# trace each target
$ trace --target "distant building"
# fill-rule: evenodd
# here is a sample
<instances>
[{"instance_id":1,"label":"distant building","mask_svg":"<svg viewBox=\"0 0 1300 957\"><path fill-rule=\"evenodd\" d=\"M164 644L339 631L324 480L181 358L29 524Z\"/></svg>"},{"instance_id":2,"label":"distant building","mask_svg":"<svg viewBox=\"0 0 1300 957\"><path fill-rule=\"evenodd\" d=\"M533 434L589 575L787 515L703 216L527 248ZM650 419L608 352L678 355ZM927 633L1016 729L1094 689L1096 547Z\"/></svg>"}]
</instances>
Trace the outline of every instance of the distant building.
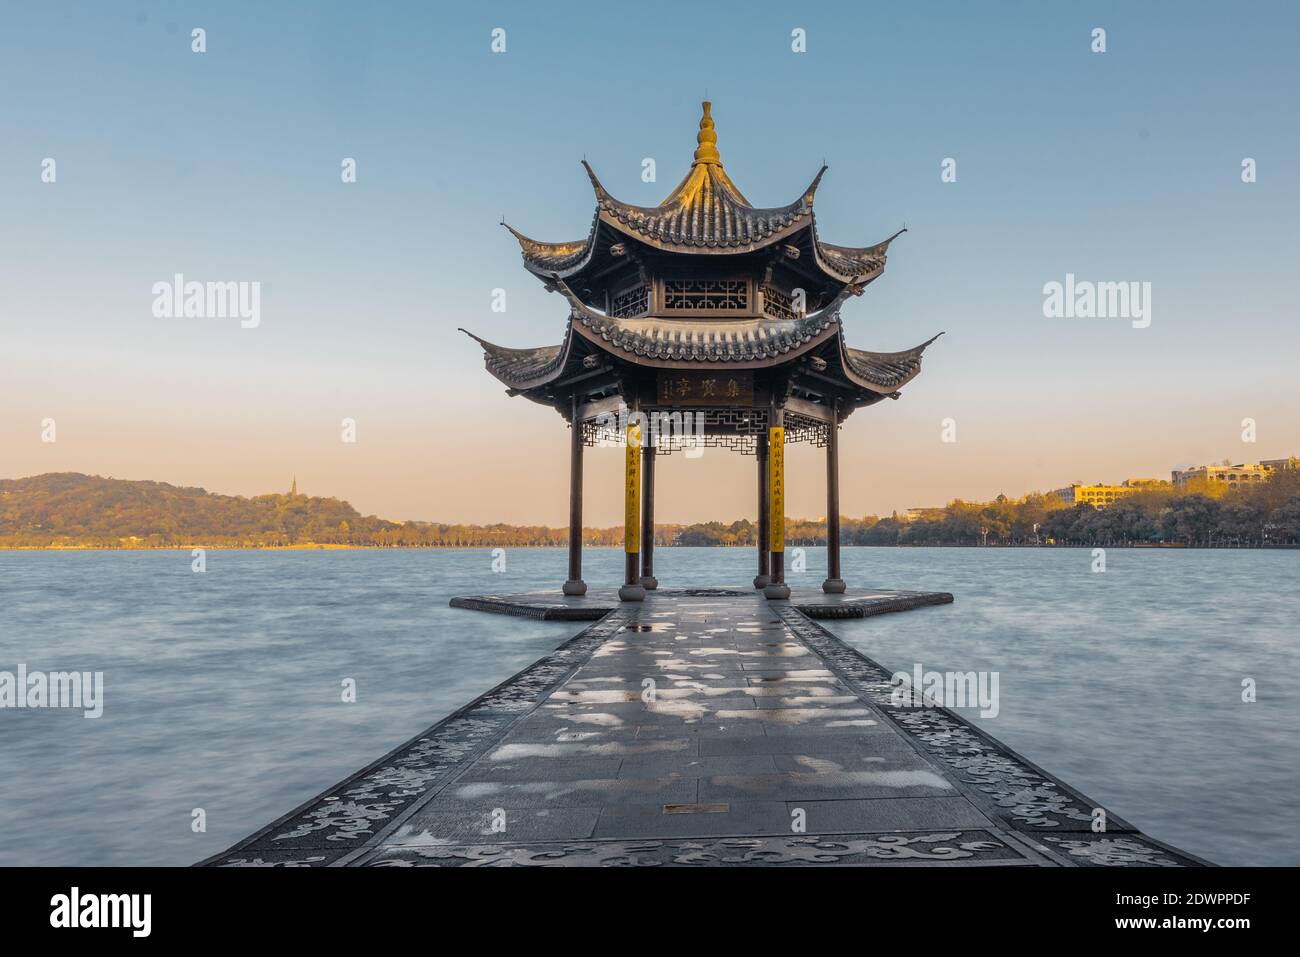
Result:
<instances>
[{"instance_id":1,"label":"distant building","mask_svg":"<svg viewBox=\"0 0 1300 957\"><path fill-rule=\"evenodd\" d=\"M918 521L939 521L945 518L947 510L943 507L918 507L907 509L905 514L898 516L899 521L908 523Z\"/></svg>"},{"instance_id":2,"label":"distant building","mask_svg":"<svg viewBox=\"0 0 1300 957\"><path fill-rule=\"evenodd\" d=\"M1182 470L1175 470L1172 474L1173 484L1177 487L1184 487L1190 482L1202 480L1212 483L1221 483L1237 485L1264 481L1273 470L1260 464L1208 465L1197 466ZM1273 460L1274 464L1288 460Z\"/></svg>"},{"instance_id":3,"label":"distant building","mask_svg":"<svg viewBox=\"0 0 1300 957\"><path fill-rule=\"evenodd\" d=\"M1293 456L1283 459L1263 460L1259 463L1260 467L1270 472L1287 470L1300 468L1300 458Z\"/></svg>"},{"instance_id":4,"label":"distant building","mask_svg":"<svg viewBox=\"0 0 1300 957\"><path fill-rule=\"evenodd\" d=\"M1051 493L1059 498L1066 505L1088 504L1096 508L1104 508L1113 504L1125 497L1139 492L1161 487L1168 487L1169 483L1162 480L1146 478L1134 478L1126 480L1122 485L1108 485L1102 484L1088 485L1076 483L1064 488L1055 490Z\"/></svg>"}]
</instances>

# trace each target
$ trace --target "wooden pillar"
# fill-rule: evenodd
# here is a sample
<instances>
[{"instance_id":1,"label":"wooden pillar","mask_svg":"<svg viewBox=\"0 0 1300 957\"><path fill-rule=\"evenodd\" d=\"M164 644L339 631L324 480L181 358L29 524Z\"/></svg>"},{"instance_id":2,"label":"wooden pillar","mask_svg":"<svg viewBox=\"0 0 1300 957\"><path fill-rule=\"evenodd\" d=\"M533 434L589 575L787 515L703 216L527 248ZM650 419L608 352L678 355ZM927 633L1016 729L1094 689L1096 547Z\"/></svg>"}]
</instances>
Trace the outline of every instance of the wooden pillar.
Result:
<instances>
[{"instance_id":1,"label":"wooden pillar","mask_svg":"<svg viewBox=\"0 0 1300 957\"><path fill-rule=\"evenodd\" d=\"M621 601L644 601L646 589L640 584L639 556L641 531L640 522L640 496L641 430L638 417L629 418L625 433L625 583L618 591ZM634 406L630 411L636 411Z\"/></svg>"},{"instance_id":2,"label":"wooden pillar","mask_svg":"<svg viewBox=\"0 0 1300 957\"><path fill-rule=\"evenodd\" d=\"M826 458L826 469L827 509L826 513L827 531L827 577L822 586L823 592L835 594L843 593L847 588L841 576L839 484L838 477L838 403L832 403L831 420L827 425Z\"/></svg>"},{"instance_id":3,"label":"wooden pillar","mask_svg":"<svg viewBox=\"0 0 1300 957\"><path fill-rule=\"evenodd\" d=\"M757 532L758 572L753 581L755 589L761 589L770 583L769 560L768 550L770 543L769 535L768 464L768 437L765 432L755 436L755 455L757 462Z\"/></svg>"},{"instance_id":4,"label":"wooden pillar","mask_svg":"<svg viewBox=\"0 0 1300 957\"><path fill-rule=\"evenodd\" d=\"M641 539L641 568L639 582L641 586L647 590L655 590L658 584L653 572L654 526L654 497L655 467L657 450L648 438L643 441L642 456L642 481L643 485Z\"/></svg>"},{"instance_id":5,"label":"wooden pillar","mask_svg":"<svg viewBox=\"0 0 1300 957\"><path fill-rule=\"evenodd\" d=\"M789 599L791 589L785 584L784 563L784 443L783 409L775 408L771 417L768 437L769 487L770 582L764 587L764 595L769 599Z\"/></svg>"},{"instance_id":6,"label":"wooden pillar","mask_svg":"<svg viewBox=\"0 0 1300 957\"><path fill-rule=\"evenodd\" d=\"M586 593L587 587L582 578L582 505L583 483L583 444L582 425L578 416L579 401L576 393L572 398L571 433L569 538L568 547L568 579L563 586L563 594L570 596L580 596Z\"/></svg>"}]
</instances>

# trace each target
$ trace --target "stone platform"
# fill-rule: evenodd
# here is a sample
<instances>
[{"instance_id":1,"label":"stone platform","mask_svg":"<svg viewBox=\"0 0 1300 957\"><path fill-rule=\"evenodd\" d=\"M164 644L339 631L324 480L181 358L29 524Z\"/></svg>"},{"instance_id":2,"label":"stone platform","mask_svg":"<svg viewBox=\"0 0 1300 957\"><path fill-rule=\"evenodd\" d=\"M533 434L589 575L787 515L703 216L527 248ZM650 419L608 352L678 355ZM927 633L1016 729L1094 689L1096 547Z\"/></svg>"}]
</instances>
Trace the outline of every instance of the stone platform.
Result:
<instances>
[{"instance_id":1,"label":"stone platform","mask_svg":"<svg viewBox=\"0 0 1300 957\"><path fill-rule=\"evenodd\" d=\"M889 672L836 638L789 602L707 590L652 592L643 603L618 606L558 649L384 757L204 864L215 866L483 866L597 865L1180 866L1206 863L1140 833L1108 808L1105 833L1091 830L1097 804L944 708L893 704Z\"/></svg>"},{"instance_id":2,"label":"stone platform","mask_svg":"<svg viewBox=\"0 0 1300 957\"><path fill-rule=\"evenodd\" d=\"M586 595L574 597L563 595L559 590L509 595L484 595L453 598L448 604L452 607L543 620L594 621L617 609L629 605L619 600L617 588L592 588ZM851 589L841 594L826 594L820 588L792 587L789 602L809 617L821 619L862 618L885 613L909 610L920 606L953 603L951 593L868 589ZM658 589L648 593L661 599L742 598L755 596L758 590L719 586L682 589Z\"/></svg>"}]
</instances>

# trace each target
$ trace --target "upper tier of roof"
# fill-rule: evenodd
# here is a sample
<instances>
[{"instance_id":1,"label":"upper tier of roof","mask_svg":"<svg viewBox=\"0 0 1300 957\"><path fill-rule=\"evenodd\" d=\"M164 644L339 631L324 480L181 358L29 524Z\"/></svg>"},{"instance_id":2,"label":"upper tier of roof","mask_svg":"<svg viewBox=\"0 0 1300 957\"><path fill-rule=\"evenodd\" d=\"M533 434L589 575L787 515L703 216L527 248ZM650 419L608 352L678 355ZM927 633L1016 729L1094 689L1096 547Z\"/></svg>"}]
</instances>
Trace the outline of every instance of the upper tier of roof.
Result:
<instances>
[{"instance_id":1,"label":"upper tier of roof","mask_svg":"<svg viewBox=\"0 0 1300 957\"><path fill-rule=\"evenodd\" d=\"M538 242L509 227L520 244L526 267L547 280L554 273L566 278L583 269L601 245L598 241L602 222L616 232L665 251L698 254L737 254L757 251L811 227L817 264L834 280L861 287L883 272L886 249L894 237L869 247L844 247L821 243L816 237L812 201L827 167L823 166L799 197L785 206L762 208L752 206L726 172L721 161L710 103L705 101L692 166L682 182L656 207L644 207L621 202L607 191L588 162L583 161L598 201L591 229L586 239L555 243Z\"/></svg>"},{"instance_id":2,"label":"upper tier of roof","mask_svg":"<svg viewBox=\"0 0 1300 957\"><path fill-rule=\"evenodd\" d=\"M825 166L796 200L782 207L754 208L724 170L716 144L717 138L710 112L710 102L704 102L694 159L688 174L658 207L641 207L621 202L607 192L588 163L583 161L597 196L598 210L611 224L655 245L695 250L718 249L746 252L767 245L777 237L811 221L813 199Z\"/></svg>"}]
</instances>

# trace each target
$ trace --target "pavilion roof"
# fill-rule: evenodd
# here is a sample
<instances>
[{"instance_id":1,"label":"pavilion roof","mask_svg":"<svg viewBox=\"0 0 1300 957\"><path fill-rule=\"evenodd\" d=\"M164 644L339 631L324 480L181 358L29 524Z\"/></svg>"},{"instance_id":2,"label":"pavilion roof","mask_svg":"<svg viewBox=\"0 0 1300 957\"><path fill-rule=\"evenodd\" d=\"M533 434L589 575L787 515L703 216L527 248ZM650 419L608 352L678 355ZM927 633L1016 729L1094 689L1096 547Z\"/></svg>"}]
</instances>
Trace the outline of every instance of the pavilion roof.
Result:
<instances>
[{"instance_id":1,"label":"pavilion roof","mask_svg":"<svg viewBox=\"0 0 1300 957\"><path fill-rule=\"evenodd\" d=\"M737 320L722 325L707 319L622 318L609 316L585 305L561 279L556 286L570 302L571 314L564 341L560 345L526 349L502 347L466 332L482 346L487 370L512 391L522 392L543 386L560 377L579 340L585 340L593 348L635 365L662 368L704 368L723 365L741 370L784 365L831 340L837 341L840 364L847 383L880 395L892 395L919 374L923 352L938 336L906 351L885 353L854 349L844 344L840 309L850 290L820 310L792 320Z\"/></svg>"},{"instance_id":2,"label":"pavilion roof","mask_svg":"<svg viewBox=\"0 0 1300 957\"><path fill-rule=\"evenodd\" d=\"M887 353L850 348L844 340L840 311L844 301L882 273L890 244L904 230L873 246L851 247L820 242L813 213L813 202L825 165L797 200L783 207L754 208L724 170L708 101L704 103L691 170L658 207L642 207L623 203L611 196L584 160L598 202L587 238L557 243L538 242L509 227L519 243L527 268L568 299L571 312L563 341L558 345L524 349L500 346L468 333L483 347L486 369L511 390L545 402L554 390L602 365L597 354L635 366L674 369L707 368L759 369L786 366L810 352L821 377L829 377L867 402L894 395L919 373L924 352L937 336L911 349ZM767 315L748 317L611 316L583 302L566 281L629 238L669 252L691 254L749 253L787 238L806 253L811 245L814 265L833 281L827 294L839 291L827 305L807 314L782 319Z\"/></svg>"},{"instance_id":3,"label":"pavilion roof","mask_svg":"<svg viewBox=\"0 0 1300 957\"><path fill-rule=\"evenodd\" d=\"M730 179L718 159L699 160L701 149L696 150L696 159L687 175L661 204L654 207L642 207L618 201L605 189L589 164L583 161L596 194L598 215L615 228L659 248L695 252L748 252L765 247L798 228L811 224L813 198L826 166L795 201L783 206L767 208L753 208ZM706 106L705 121L712 126ZM714 148L709 156L716 157L718 151Z\"/></svg>"},{"instance_id":4,"label":"pavilion roof","mask_svg":"<svg viewBox=\"0 0 1300 957\"><path fill-rule=\"evenodd\" d=\"M757 251L811 227L818 266L835 281L861 286L880 275L884 267L886 249L894 237L869 247L845 247L822 243L816 236L812 201L827 167L823 165L807 188L792 202L781 207L753 207L726 172L719 153L710 102L705 101L692 165L686 176L658 206L646 207L621 202L607 191L588 162L582 161L596 194L596 211L587 238L555 243L539 242L507 226L519 242L526 268L547 280L554 272L567 279L585 267L596 252L624 235L665 251L694 254L737 254ZM602 224L615 235L602 235Z\"/></svg>"}]
</instances>

